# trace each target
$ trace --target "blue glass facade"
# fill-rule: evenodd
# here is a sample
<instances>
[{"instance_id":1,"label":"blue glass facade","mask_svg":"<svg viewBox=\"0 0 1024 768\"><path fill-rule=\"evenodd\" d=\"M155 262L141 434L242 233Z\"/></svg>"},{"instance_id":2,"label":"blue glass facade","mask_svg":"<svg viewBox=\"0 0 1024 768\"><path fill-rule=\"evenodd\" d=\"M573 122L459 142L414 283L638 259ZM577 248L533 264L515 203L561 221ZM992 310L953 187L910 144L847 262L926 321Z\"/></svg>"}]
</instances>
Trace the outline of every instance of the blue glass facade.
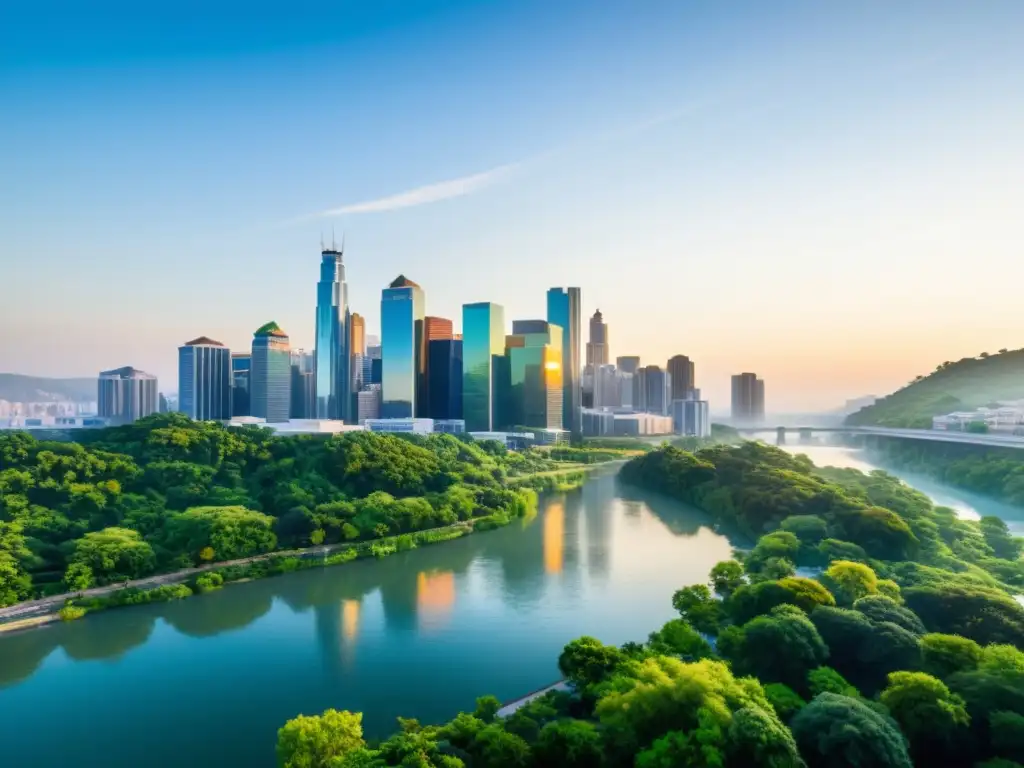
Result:
<instances>
[{"instance_id":1,"label":"blue glass facade","mask_svg":"<svg viewBox=\"0 0 1024 768\"><path fill-rule=\"evenodd\" d=\"M581 291L577 286L567 288L551 288L547 294L547 321L562 328L562 335L563 427L575 435L582 435L581 407L582 401L580 358L581 330Z\"/></svg>"},{"instance_id":2,"label":"blue glass facade","mask_svg":"<svg viewBox=\"0 0 1024 768\"><path fill-rule=\"evenodd\" d=\"M428 361L429 382L428 387L429 417L435 419L462 419L463 342L459 340L433 340L428 342Z\"/></svg>"},{"instance_id":3,"label":"blue glass facade","mask_svg":"<svg viewBox=\"0 0 1024 768\"><path fill-rule=\"evenodd\" d=\"M341 419L349 422L353 421L350 366L351 362L351 320L343 260L343 252L331 249L322 251L320 279L317 285L316 333L315 342L315 373L316 417L323 419Z\"/></svg>"},{"instance_id":4,"label":"blue glass facade","mask_svg":"<svg viewBox=\"0 0 1024 768\"><path fill-rule=\"evenodd\" d=\"M501 383L508 368L504 365L505 337L504 309L499 305L487 302L463 305L463 415L467 431L492 431L504 423L502 403L506 397Z\"/></svg>"},{"instance_id":5,"label":"blue glass facade","mask_svg":"<svg viewBox=\"0 0 1024 768\"><path fill-rule=\"evenodd\" d=\"M426 342L424 331L425 303L423 291L419 286L403 276L400 276L382 291L381 310L381 418L407 418L424 416L427 409L425 400Z\"/></svg>"},{"instance_id":6,"label":"blue glass facade","mask_svg":"<svg viewBox=\"0 0 1024 768\"><path fill-rule=\"evenodd\" d=\"M250 397L251 354L247 353L236 353L231 355L232 383L232 416L251 416Z\"/></svg>"},{"instance_id":7,"label":"blue glass facade","mask_svg":"<svg viewBox=\"0 0 1024 768\"><path fill-rule=\"evenodd\" d=\"M233 385L231 351L220 343L204 337L186 343L179 348L179 410L196 420L226 420L232 417L232 395Z\"/></svg>"}]
</instances>

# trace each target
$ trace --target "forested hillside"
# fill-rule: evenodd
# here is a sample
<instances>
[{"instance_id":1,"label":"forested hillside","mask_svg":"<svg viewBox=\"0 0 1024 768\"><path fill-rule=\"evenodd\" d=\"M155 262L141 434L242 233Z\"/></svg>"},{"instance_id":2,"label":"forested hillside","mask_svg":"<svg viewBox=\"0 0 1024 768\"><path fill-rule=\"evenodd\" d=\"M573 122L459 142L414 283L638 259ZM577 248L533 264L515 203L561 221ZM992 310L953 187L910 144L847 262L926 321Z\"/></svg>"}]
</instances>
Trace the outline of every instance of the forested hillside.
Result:
<instances>
[{"instance_id":1,"label":"forested hillside","mask_svg":"<svg viewBox=\"0 0 1024 768\"><path fill-rule=\"evenodd\" d=\"M1004 350L992 355L984 353L977 358L965 358L956 362L944 362L928 375L920 375L906 386L847 417L846 422L852 425L871 425L908 428L931 428L932 417L959 410L968 410L1006 400L1024 399L1024 349L1011 351Z\"/></svg>"},{"instance_id":2,"label":"forested hillside","mask_svg":"<svg viewBox=\"0 0 1024 768\"><path fill-rule=\"evenodd\" d=\"M79 433L80 443L39 441L24 432L0 434L0 605L7 605L42 594L79 590L211 562L246 557L282 548L371 539L429 529L475 518L517 514L532 491L511 489L505 481L558 466L538 452L511 453L494 441L474 443L443 434L420 437L357 432L326 438L319 436L276 437L259 427L227 428L211 422L196 422L181 414L162 414L125 426Z\"/></svg>"},{"instance_id":3,"label":"forested hillside","mask_svg":"<svg viewBox=\"0 0 1024 768\"><path fill-rule=\"evenodd\" d=\"M95 401L97 397L97 378L82 378L60 379L36 377L10 373L0 373L0 400L6 400L10 402L40 402L55 401L88 402Z\"/></svg>"}]
</instances>

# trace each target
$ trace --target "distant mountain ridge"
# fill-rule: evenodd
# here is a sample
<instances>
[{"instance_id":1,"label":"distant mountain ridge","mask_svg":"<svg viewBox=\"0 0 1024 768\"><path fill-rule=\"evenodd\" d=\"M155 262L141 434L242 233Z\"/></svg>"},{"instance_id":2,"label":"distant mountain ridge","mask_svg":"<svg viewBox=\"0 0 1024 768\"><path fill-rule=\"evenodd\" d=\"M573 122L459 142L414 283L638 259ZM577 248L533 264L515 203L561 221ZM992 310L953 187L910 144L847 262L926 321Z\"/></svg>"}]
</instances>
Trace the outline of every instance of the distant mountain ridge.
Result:
<instances>
[{"instance_id":1,"label":"distant mountain ridge","mask_svg":"<svg viewBox=\"0 0 1024 768\"><path fill-rule=\"evenodd\" d=\"M0 373L0 399L12 402L49 402L54 401L89 402L97 400L97 378L48 378L9 373Z\"/></svg>"},{"instance_id":2,"label":"distant mountain ridge","mask_svg":"<svg viewBox=\"0 0 1024 768\"><path fill-rule=\"evenodd\" d=\"M999 402L1024 399L1024 349L1010 351L1002 350L996 354L942 363L928 376L919 376L906 386L847 417L846 424L861 426L872 425L909 428L931 428L932 417L956 411L967 411Z\"/></svg>"}]
</instances>

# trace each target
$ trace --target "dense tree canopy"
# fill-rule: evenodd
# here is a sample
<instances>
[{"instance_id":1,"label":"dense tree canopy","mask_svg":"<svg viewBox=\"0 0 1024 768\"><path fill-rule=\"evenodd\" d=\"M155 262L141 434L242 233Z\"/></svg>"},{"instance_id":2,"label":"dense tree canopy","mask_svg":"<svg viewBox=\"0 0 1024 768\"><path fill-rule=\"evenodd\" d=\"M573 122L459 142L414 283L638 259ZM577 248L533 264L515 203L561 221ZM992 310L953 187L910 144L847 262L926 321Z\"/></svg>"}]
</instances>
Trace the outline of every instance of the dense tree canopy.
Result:
<instances>
[{"instance_id":1,"label":"dense tree canopy","mask_svg":"<svg viewBox=\"0 0 1024 768\"><path fill-rule=\"evenodd\" d=\"M448 435L404 436L359 432L330 436L277 437L258 427L228 428L212 422L194 422L182 414L159 414L125 426L76 433L77 442L46 442L18 432L0 433L0 606L41 594L58 593L208 562L245 557L282 548L355 541L434 528L474 518L512 518L525 508L527 492L508 487L507 481L560 466L539 451L507 452Z\"/></svg>"}]
</instances>

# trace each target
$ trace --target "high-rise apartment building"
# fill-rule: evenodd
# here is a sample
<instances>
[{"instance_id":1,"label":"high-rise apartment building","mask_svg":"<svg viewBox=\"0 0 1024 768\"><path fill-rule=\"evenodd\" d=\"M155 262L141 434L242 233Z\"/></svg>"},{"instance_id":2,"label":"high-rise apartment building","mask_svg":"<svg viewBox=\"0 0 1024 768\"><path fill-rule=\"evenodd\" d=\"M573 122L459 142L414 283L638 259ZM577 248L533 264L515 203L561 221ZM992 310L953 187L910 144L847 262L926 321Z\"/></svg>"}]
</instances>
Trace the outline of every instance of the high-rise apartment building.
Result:
<instances>
[{"instance_id":1,"label":"high-rise apartment building","mask_svg":"<svg viewBox=\"0 0 1024 768\"><path fill-rule=\"evenodd\" d=\"M631 374L635 374L640 367L640 356L620 356L616 358L616 366L620 372Z\"/></svg>"},{"instance_id":2,"label":"high-rise apartment building","mask_svg":"<svg viewBox=\"0 0 1024 768\"><path fill-rule=\"evenodd\" d=\"M251 415L250 375L251 371L251 353L232 353L231 358L232 390L232 416L246 416Z\"/></svg>"},{"instance_id":3,"label":"high-rise apartment building","mask_svg":"<svg viewBox=\"0 0 1024 768\"><path fill-rule=\"evenodd\" d=\"M562 342L563 414L562 421L563 427L575 435L582 435L581 409L582 405L582 387L580 347L581 343L581 290L577 286L566 288L551 288L547 293L547 321L562 328Z\"/></svg>"},{"instance_id":4,"label":"high-rise apartment building","mask_svg":"<svg viewBox=\"0 0 1024 768\"><path fill-rule=\"evenodd\" d=\"M510 412L508 418L511 425L541 428L562 429L564 388L562 372L563 359L562 328L555 324L542 320L513 321L512 335L506 338L507 353L510 376Z\"/></svg>"},{"instance_id":5,"label":"high-rise apartment building","mask_svg":"<svg viewBox=\"0 0 1024 768\"><path fill-rule=\"evenodd\" d=\"M634 378L634 408L639 411L660 415L668 415L671 398L671 375L656 365L649 365L639 369Z\"/></svg>"},{"instance_id":6,"label":"high-rise apartment building","mask_svg":"<svg viewBox=\"0 0 1024 768\"><path fill-rule=\"evenodd\" d=\"M357 421L360 425L364 424L367 420L380 418L380 406L381 390L379 384L372 384L366 389L357 393Z\"/></svg>"},{"instance_id":7,"label":"high-rise apartment building","mask_svg":"<svg viewBox=\"0 0 1024 768\"><path fill-rule=\"evenodd\" d=\"M602 313L598 309L590 319L589 330L589 339L586 352L586 364L595 367L608 364L609 355L608 338L608 325L604 322Z\"/></svg>"},{"instance_id":8,"label":"high-rise apartment building","mask_svg":"<svg viewBox=\"0 0 1024 768\"><path fill-rule=\"evenodd\" d=\"M764 420L765 408L764 381L758 378L754 373L746 372L732 376L732 396L731 411L733 420L742 423L759 423Z\"/></svg>"},{"instance_id":9,"label":"high-rise apartment building","mask_svg":"<svg viewBox=\"0 0 1024 768\"><path fill-rule=\"evenodd\" d=\"M231 354L229 349L219 342L204 336L189 341L179 348L178 380L179 410L193 419L201 421L211 420L226 421L232 417L232 387Z\"/></svg>"},{"instance_id":10,"label":"high-rise apartment building","mask_svg":"<svg viewBox=\"0 0 1024 768\"><path fill-rule=\"evenodd\" d=\"M323 250L317 293L315 352L316 417L322 419L352 420L351 379L350 367L352 332L343 254L333 248Z\"/></svg>"},{"instance_id":11,"label":"high-rise apartment building","mask_svg":"<svg viewBox=\"0 0 1024 768\"><path fill-rule=\"evenodd\" d=\"M438 420L462 419L463 353L463 344L462 340L446 339L428 340L429 417Z\"/></svg>"},{"instance_id":12,"label":"high-rise apartment building","mask_svg":"<svg viewBox=\"0 0 1024 768\"><path fill-rule=\"evenodd\" d=\"M680 400L674 400L671 405L671 412L674 433L683 436L703 438L710 436L711 432L709 413L709 405L707 401L700 400L698 396Z\"/></svg>"},{"instance_id":13,"label":"high-rise apartment building","mask_svg":"<svg viewBox=\"0 0 1024 768\"><path fill-rule=\"evenodd\" d=\"M98 415L108 420L111 425L119 425L128 424L157 412L159 407L158 394L158 386L156 377L127 365L121 368L100 372L98 382Z\"/></svg>"},{"instance_id":14,"label":"high-rise apartment building","mask_svg":"<svg viewBox=\"0 0 1024 768\"><path fill-rule=\"evenodd\" d=\"M380 413L382 418L410 418L424 415L427 407L425 402L426 342L424 333L425 301L424 292L418 284L401 275L382 291L381 309L382 353L381 377L382 391Z\"/></svg>"},{"instance_id":15,"label":"high-rise apartment building","mask_svg":"<svg viewBox=\"0 0 1024 768\"><path fill-rule=\"evenodd\" d=\"M453 323L450 319L433 316L426 316L424 319L424 330L427 342L438 340L451 340L453 337Z\"/></svg>"},{"instance_id":16,"label":"high-rise apartment building","mask_svg":"<svg viewBox=\"0 0 1024 768\"><path fill-rule=\"evenodd\" d=\"M288 421L291 410L291 352L288 336L274 321L261 326L254 334L251 356L250 391L251 416L262 418L268 423L282 423Z\"/></svg>"},{"instance_id":17,"label":"high-rise apartment building","mask_svg":"<svg viewBox=\"0 0 1024 768\"><path fill-rule=\"evenodd\" d=\"M502 405L505 397L502 384L507 367L505 363L505 333L504 308L488 301L463 305L463 415L467 432L494 431L503 421Z\"/></svg>"},{"instance_id":18,"label":"high-rise apartment building","mask_svg":"<svg viewBox=\"0 0 1024 768\"><path fill-rule=\"evenodd\" d=\"M365 327L365 319L360 313L352 313L350 317L350 353L353 357L358 354L365 355L367 345Z\"/></svg>"},{"instance_id":19,"label":"high-rise apartment building","mask_svg":"<svg viewBox=\"0 0 1024 768\"><path fill-rule=\"evenodd\" d=\"M671 401L687 399L688 394L695 386L695 372L694 363L685 355L678 354L672 357L667 362L666 369L671 376L672 382Z\"/></svg>"}]
</instances>

